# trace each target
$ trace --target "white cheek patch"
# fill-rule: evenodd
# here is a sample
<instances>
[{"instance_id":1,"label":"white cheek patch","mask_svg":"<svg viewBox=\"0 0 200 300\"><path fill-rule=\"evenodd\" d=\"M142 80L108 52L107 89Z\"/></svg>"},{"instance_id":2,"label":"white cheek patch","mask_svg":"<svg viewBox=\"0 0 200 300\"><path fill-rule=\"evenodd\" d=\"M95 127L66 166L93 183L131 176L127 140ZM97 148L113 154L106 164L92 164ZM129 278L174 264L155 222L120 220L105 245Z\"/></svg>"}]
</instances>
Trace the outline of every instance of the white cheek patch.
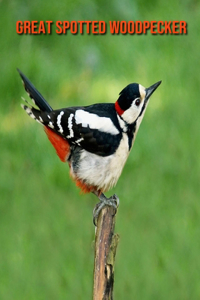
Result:
<instances>
[{"instance_id":1,"label":"white cheek patch","mask_svg":"<svg viewBox=\"0 0 200 300\"><path fill-rule=\"evenodd\" d=\"M124 112L121 116L126 122L130 124L134 122L138 117L139 116L144 103L145 95L146 97L146 92L145 87L139 84L139 90L141 98L141 102L139 106L136 106L134 101L131 106L131 107Z\"/></svg>"},{"instance_id":2,"label":"white cheek patch","mask_svg":"<svg viewBox=\"0 0 200 300\"><path fill-rule=\"evenodd\" d=\"M95 129L99 130L103 132L109 133L115 135L119 134L119 132L118 130L114 125L110 118L104 117L100 117L97 115L80 109L76 111L75 116L75 120L76 124L80 124L84 127L88 127L88 125L90 129Z\"/></svg>"},{"instance_id":3,"label":"white cheek patch","mask_svg":"<svg viewBox=\"0 0 200 300\"><path fill-rule=\"evenodd\" d=\"M137 118L140 112L141 106L137 107L133 102L131 106L131 107L124 112L121 116L125 121L129 124L133 123Z\"/></svg>"}]
</instances>

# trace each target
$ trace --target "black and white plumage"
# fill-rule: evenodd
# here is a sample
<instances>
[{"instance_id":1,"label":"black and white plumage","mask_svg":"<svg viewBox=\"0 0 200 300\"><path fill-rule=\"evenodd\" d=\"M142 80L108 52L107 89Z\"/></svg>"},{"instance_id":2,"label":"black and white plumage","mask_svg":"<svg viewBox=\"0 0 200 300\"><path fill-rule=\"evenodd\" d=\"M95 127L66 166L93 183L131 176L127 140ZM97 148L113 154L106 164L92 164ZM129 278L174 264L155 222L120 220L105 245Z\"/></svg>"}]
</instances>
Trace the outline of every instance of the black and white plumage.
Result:
<instances>
[{"instance_id":1,"label":"black and white plumage","mask_svg":"<svg viewBox=\"0 0 200 300\"><path fill-rule=\"evenodd\" d=\"M53 110L43 97L26 77L18 70L24 84L25 89L38 109L28 104L22 106L29 116L36 120L44 126L49 139L55 148L61 160L68 162L70 169L70 174L80 188L85 192L93 192L101 198L105 197L102 193L113 187L117 182L122 171L129 154L146 109L149 98L159 85L161 80L147 89L141 85L136 83L130 84L122 90L118 99L115 103L105 103L95 104L88 106L63 108L58 110Z\"/></svg>"}]
</instances>

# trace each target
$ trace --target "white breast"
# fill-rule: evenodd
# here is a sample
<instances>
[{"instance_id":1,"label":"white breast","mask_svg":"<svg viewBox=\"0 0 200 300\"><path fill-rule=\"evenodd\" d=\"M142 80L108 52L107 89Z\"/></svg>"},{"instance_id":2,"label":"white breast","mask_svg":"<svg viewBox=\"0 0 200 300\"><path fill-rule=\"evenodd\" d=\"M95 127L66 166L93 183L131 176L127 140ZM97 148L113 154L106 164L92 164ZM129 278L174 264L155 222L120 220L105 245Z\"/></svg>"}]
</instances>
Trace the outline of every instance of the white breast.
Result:
<instances>
[{"instance_id":1,"label":"white breast","mask_svg":"<svg viewBox=\"0 0 200 300\"><path fill-rule=\"evenodd\" d=\"M72 162L71 172L72 176L77 176L81 180L82 180L87 184L92 186L96 186L104 192L115 186L123 169L125 163L127 159L129 154L128 143L128 139L127 134L123 133L122 139L118 148L116 152L112 155L104 157L96 155L85 150L81 150L80 161L79 159L78 169L76 169L76 174L74 174L73 165Z\"/></svg>"}]
</instances>

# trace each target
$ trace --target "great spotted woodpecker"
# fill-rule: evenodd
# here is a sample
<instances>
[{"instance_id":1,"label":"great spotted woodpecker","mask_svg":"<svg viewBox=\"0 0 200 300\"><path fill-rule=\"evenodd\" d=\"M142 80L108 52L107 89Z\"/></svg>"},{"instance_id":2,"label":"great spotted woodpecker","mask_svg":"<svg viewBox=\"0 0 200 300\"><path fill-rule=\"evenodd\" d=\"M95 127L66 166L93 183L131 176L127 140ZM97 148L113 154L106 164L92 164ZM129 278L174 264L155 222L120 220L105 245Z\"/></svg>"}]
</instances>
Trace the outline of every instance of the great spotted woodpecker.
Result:
<instances>
[{"instance_id":1,"label":"great spotted woodpecker","mask_svg":"<svg viewBox=\"0 0 200 300\"><path fill-rule=\"evenodd\" d=\"M54 110L21 71L18 70L23 82L26 91L35 104L39 109L34 108L32 105L21 105L27 114L44 126L44 129L50 141L54 147L61 161L68 162L71 176L84 193L93 192L100 200L96 213L96 215L105 204L118 206L118 197L114 195L108 199L103 193L115 186L119 178L134 142L138 130L146 110L149 98L161 83L160 81L146 89L142 85L135 83L129 84L120 92L118 100L114 103L102 103L86 106L72 107Z\"/></svg>"}]
</instances>

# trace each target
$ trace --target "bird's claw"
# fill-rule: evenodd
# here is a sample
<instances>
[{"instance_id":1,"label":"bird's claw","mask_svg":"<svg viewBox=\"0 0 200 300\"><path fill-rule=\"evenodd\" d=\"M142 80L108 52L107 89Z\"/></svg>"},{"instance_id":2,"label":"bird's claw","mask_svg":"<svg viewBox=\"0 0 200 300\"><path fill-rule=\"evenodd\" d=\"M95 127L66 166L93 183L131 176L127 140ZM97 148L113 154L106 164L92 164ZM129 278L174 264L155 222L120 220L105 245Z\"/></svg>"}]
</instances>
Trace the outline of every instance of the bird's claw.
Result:
<instances>
[{"instance_id":1,"label":"bird's claw","mask_svg":"<svg viewBox=\"0 0 200 300\"><path fill-rule=\"evenodd\" d=\"M93 211L93 222L96 227L97 225L97 221L100 213L102 209L106 206L111 206L115 209L115 213L113 214L116 214L118 206L119 206L119 199L116 194L115 194L109 198L105 198L107 197L103 194L101 194L100 198L99 196L100 201L101 202L97 203Z\"/></svg>"}]
</instances>

